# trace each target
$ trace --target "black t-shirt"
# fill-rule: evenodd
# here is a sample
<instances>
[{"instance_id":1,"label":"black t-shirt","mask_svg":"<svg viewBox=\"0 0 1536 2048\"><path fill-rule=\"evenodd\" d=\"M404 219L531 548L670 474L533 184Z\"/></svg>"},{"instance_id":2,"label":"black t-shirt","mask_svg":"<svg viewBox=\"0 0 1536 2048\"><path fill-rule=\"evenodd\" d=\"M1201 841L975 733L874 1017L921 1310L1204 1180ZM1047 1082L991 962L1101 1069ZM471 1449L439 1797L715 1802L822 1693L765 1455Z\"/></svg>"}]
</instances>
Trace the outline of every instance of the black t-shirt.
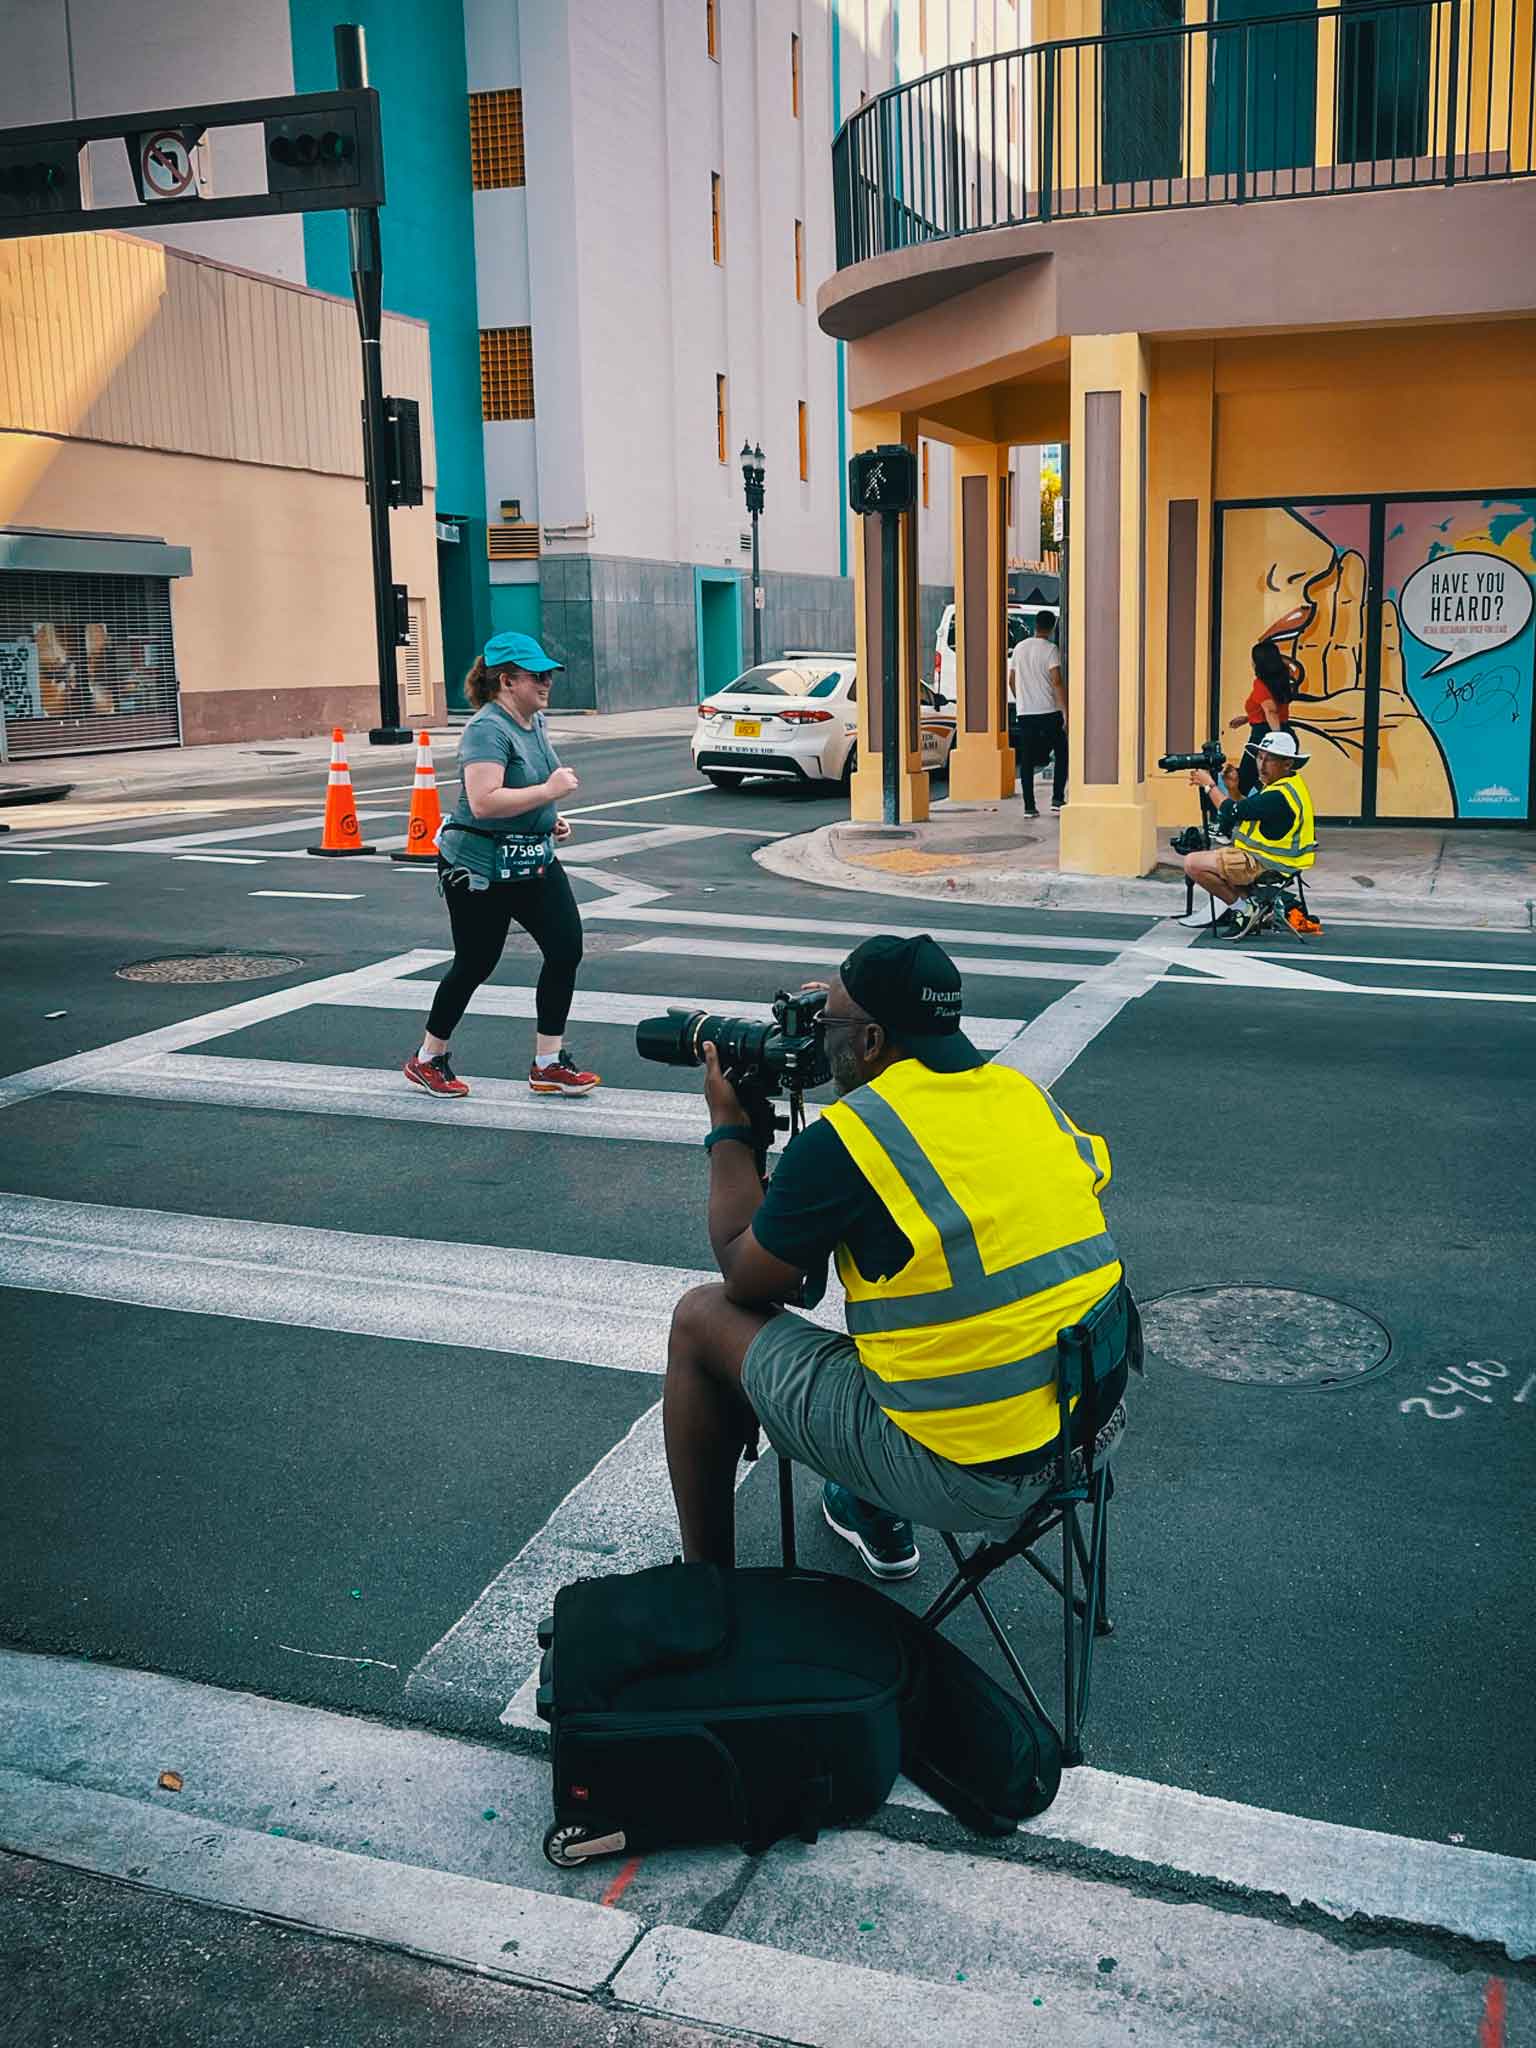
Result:
<instances>
[{"instance_id":1,"label":"black t-shirt","mask_svg":"<svg viewBox=\"0 0 1536 2048\"><path fill-rule=\"evenodd\" d=\"M845 1243L860 1273L871 1282L894 1277L913 1257L913 1248L872 1185L860 1171L830 1123L819 1120L808 1125L784 1151L772 1175L764 1200L752 1221L753 1234L765 1250L806 1275L805 1301L814 1305L825 1291L827 1264L836 1245Z\"/></svg>"}]
</instances>

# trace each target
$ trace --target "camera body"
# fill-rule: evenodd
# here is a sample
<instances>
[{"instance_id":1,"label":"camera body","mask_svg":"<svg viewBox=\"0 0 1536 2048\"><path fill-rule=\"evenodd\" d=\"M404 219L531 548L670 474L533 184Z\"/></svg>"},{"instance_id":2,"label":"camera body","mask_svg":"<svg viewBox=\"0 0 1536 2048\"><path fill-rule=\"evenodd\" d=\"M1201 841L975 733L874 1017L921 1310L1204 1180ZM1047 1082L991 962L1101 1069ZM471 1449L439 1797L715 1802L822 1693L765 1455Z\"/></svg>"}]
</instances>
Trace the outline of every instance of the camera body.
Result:
<instances>
[{"instance_id":1,"label":"camera body","mask_svg":"<svg viewBox=\"0 0 1536 2048\"><path fill-rule=\"evenodd\" d=\"M1199 750L1191 753L1170 754L1159 757L1158 768L1164 772L1171 773L1204 769L1218 779L1227 759L1219 739L1210 739Z\"/></svg>"},{"instance_id":2,"label":"camera body","mask_svg":"<svg viewBox=\"0 0 1536 2048\"><path fill-rule=\"evenodd\" d=\"M643 1059L679 1067L703 1065L705 1042L715 1043L722 1069L738 1088L766 1098L786 1091L795 1095L831 1080L831 1067L826 1053L822 1019L828 995L825 991L780 992L773 997L773 1022L757 1022L671 1006L663 1016L645 1019L636 1026L635 1048Z\"/></svg>"}]
</instances>

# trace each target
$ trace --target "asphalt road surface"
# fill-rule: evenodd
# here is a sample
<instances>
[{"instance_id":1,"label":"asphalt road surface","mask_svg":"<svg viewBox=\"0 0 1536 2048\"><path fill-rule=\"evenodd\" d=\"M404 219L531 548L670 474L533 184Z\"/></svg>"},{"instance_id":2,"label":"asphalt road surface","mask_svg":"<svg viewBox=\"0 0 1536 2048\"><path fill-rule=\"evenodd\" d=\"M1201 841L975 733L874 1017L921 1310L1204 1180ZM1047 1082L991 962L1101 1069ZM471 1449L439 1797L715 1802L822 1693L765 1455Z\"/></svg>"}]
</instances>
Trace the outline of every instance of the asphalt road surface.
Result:
<instances>
[{"instance_id":1,"label":"asphalt road surface","mask_svg":"<svg viewBox=\"0 0 1536 2048\"><path fill-rule=\"evenodd\" d=\"M430 1103L400 1078L446 954L446 918L431 874L374 860L310 860L319 797L288 782L12 814L0 856L7 985L0 1240L10 1424L0 1437L0 1636L14 1649L115 1663L388 1720L483 1735L525 1723L533 1624L566 1578L666 1558L676 1548L656 1419L667 1314L680 1289L708 1269L698 1076L645 1064L633 1051L634 1020L684 999L732 1010L827 969L870 929L932 929L963 962L967 1014L983 1043L1039 1059L1074 1118L1108 1137L1116 1166L1110 1218L1159 1341L1120 1460L1110 1584L1118 1632L1099 1653L1088 1757L1104 1769L1311 1819L1527 1856L1536 1834L1529 1752L1529 1522L1536 1395L1528 1200L1536 949L1522 936L1338 926L1304 950L1244 955L1146 920L883 900L781 881L753 864L754 847L840 814L836 793L702 787L675 737L572 744L578 833L570 854L589 944L568 1039L606 1083L588 1102L536 1103L525 1089L537 954L517 939L454 1041L468 1102ZM134 962L234 950L289 957L289 969L245 984L122 980ZM404 836L410 767L394 756L354 764L366 833L384 847ZM1053 1614L1017 1573L996 1594L1026 1656L1052 1668ZM767 1460L741 1491L742 1559L773 1555L775 1505ZM801 1559L853 1570L802 1474ZM921 1604L943 1581L932 1540L905 1598ZM1311 1363L1315 1384L1275 1384L1273 1357Z\"/></svg>"}]
</instances>

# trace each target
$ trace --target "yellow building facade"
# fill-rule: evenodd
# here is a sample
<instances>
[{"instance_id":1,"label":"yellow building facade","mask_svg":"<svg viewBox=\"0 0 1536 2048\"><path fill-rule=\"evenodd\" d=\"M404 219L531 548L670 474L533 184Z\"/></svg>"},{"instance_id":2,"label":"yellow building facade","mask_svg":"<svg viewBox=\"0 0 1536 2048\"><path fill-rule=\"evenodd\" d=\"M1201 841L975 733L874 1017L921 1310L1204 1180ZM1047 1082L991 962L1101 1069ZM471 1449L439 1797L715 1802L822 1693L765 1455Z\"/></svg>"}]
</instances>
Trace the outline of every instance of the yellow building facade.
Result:
<instances>
[{"instance_id":1,"label":"yellow building facade","mask_svg":"<svg viewBox=\"0 0 1536 2048\"><path fill-rule=\"evenodd\" d=\"M1071 798L1062 819L1061 865L1084 872L1143 874L1155 863L1157 828L1190 819L1188 786L1157 771L1157 758L1219 736L1235 754L1256 641L1273 640L1298 678L1291 720L1302 735L1320 815L1340 821L1530 823L1536 620L1536 244L1532 0L1494 0L1474 11L1440 0L1346 9L1215 0L1048 0L1034 14L1052 41L921 80L859 110L838 138L839 269L819 298L823 328L848 342L849 390L862 440L941 438L956 447L957 740L950 795L996 799L1013 788L1003 685L1002 483L1010 444L1061 441L1067 466L1064 661L1070 701ZM928 792L909 740L923 649L903 647L903 816L924 816ZM879 817L880 747L862 733L854 815ZM860 622L874 612L879 552L862 551Z\"/></svg>"},{"instance_id":2,"label":"yellow building facade","mask_svg":"<svg viewBox=\"0 0 1536 2048\"><path fill-rule=\"evenodd\" d=\"M378 722L369 525L362 486L361 377L354 311L340 300L122 234L0 241L0 687L11 756L302 735ZM400 653L401 716L418 721L442 715L428 335L423 323L389 316L382 334L386 385L422 408L424 504L392 514L394 573L409 595L412 642Z\"/></svg>"}]
</instances>

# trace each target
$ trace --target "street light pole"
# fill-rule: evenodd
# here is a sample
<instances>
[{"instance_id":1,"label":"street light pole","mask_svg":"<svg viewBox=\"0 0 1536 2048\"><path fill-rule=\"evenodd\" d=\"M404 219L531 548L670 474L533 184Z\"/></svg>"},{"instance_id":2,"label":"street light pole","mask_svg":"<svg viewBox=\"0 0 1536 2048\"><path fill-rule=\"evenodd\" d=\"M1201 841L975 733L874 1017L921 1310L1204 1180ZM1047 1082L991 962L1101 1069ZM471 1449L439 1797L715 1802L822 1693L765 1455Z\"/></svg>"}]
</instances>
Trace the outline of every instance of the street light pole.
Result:
<instances>
[{"instance_id":1,"label":"street light pole","mask_svg":"<svg viewBox=\"0 0 1536 2048\"><path fill-rule=\"evenodd\" d=\"M369 502L380 724L368 733L371 745L407 744L412 733L400 724L397 648L399 642L389 520L389 463L381 360L382 260L377 207L348 209L352 285L362 350L365 485ZM364 33L360 25L338 24L333 32L338 85L349 90L367 86Z\"/></svg>"},{"instance_id":2,"label":"street light pole","mask_svg":"<svg viewBox=\"0 0 1536 2048\"><path fill-rule=\"evenodd\" d=\"M765 460L761 446L751 446L744 442L740 457L746 504L751 519L753 618L753 666L761 665L762 657L762 622L763 600L760 570L759 543L759 518L764 508Z\"/></svg>"}]
</instances>

